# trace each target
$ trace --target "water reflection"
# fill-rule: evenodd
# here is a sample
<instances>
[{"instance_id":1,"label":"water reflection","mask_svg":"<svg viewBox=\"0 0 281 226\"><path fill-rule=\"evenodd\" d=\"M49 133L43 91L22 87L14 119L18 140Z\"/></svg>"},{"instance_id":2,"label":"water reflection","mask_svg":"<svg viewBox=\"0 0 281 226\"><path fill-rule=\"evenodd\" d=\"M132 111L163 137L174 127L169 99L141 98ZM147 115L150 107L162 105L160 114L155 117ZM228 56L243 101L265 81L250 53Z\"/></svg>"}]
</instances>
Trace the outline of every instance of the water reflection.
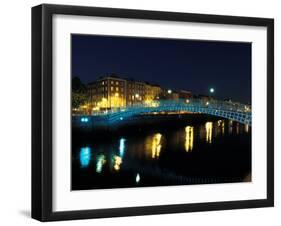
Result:
<instances>
[{"instance_id":1,"label":"water reflection","mask_svg":"<svg viewBox=\"0 0 281 226\"><path fill-rule=\"evenodd\" d=\"M228 133L231 134L232 134L233 130L233 122L231 119L229 122Z\"/></svg>"},{"instance_id":2,"label":"water reflection","mask_svg":"<svg viewBox=\"0 0 281 226\"><path fill-rule=\"evenodd\" d=\"M124 156L125 148L125 141L127 141L123 138L121 138L119 142L119 151L120 157L123 157Z\"/></svg>"},{"instance_id":3,"label":"water reflection","mask_svg":"<svg viewBox=\"0 0 281 226\"><path fill-rule=\"evenodd\" d=\"M218 134L223 135L224 135L225 130L224 126L225 128L224 120L218 120L217 123L217 129L215 126L215 129L217 132L214 137L216 137Z\"/></svg>"},{"instance_id":4,"label":"water reflection","mask_svg":"<svg viewBox=\"0 0 281 226\"><path fill-rule=\"evenodd\" d=\"M91 159L91 149L88 147L83 147L81 148L80 149L80 153L79 157L80 161L80 165L82 168L87 167L88 167L89 164Z\"/></svg>"},{"instance_id":5,"label":"water reflection","mask_svg":"<svg viewBox=\"0 0 281 226\"><path fill-rule=\"evenodd\" d=\"M239 124L237 122L236 127L236 134L239 134Z\"/></svg>"},{"instance_id":6,"label":"water reflection","mask_svg":"<svg viewBox=\"0 0 281 226\"><path fill-rule=\"evenodd\" d=\"M245 163L244 159L249 157L251 129L250 125L245 125L220 118L216 120L209 119L199 123L195 123L187 121L182 125L178 125L167 128L163 126L162 127L152 128L146 131L121 133L115 136L108 137L108 140L93 138L94 139L75 147L74 158L73 177L74 189L97 188L102 188L134 186L144 186L171 182L171 184L200 183L207 178L218 180L225 177L226 171L229 170L229 176L237 171L236 180L240 182L240 177L244 179L244 170L247 175L250 171L250 163ZM197 177L202 178L197 181ZM231 151L225 152L226 149ZM240 166L244 164L244 168ZM218 172L222 174L217 175Z\"/></svg>"},{"instance_id":7,"label":"water reflection","mask_svg":"<svg viewBox=\"0 0 281 226\"><path fill-rule=\"evenodd\" d=\"M186 132L185 139L185 149L187 152L192 151L193 147L194 137L194 127L190 126L186 126L185 129L185 134Z\"/></svg>"},{"instance_id":8,"label":"water reflection","mask_svg":"<svg viewBox=\"0 0 281 226\"><path fill-rule=\"evenodd\" d=\"M105 155L102 154L97 156L96 171L97 173L101 173L104 165L106 162Z\"/></svg>"},{"instance_id":9,"label":"water reflection","mask_svg":"<svg viewBox=\"0 0 281 226\"><path fill-rule=\"evenodd\" d=\"M206 132L206 142L211 144L212 142L212 136L213 122L206 122L205 126Z\"/></svg>"},{"instance_id":10,"label":"water reflection","mask_svg":"<svg viewBox=\"0 0 281 226\"><path fill-rule=\"evenodd\" d=\"M113 168L117 171L121 170L120 169L120 167L122 163L122 158L119 156L115 155L113 158Z\"/></svg>"},{"instance_id":11,"label":"water reflection","mask_svg":"<svg viewBox=\"0 0 281 226\"><path fill-rule=\"evenodd\" d=\"M158 158L160 154L161 150L161 139L162 135L159 133L157 133L153 135L152 142L152 149L151 147L152 151L151 149L152 153L152 158Z\"/></svg>"},{"instance_id":12,"label":"water reflection","mask_svg":"<svg viewBox=\"0 0 281 226\"><path fill-rule=\"evenodd\" d=\"M140 176L139 172L136 176L136 183L139 183L140 181Z\"/></svg>"},{"instance_id":13,"label":"water reflection","mask_svg":"<svg viewBox=\"0 0 281 226\"><path fill-rule=\"evenodd\" d=\"M247 124L245 124L245 132L248 133L249 131L249 125Z\"/></svg>"},{"instance_id":14,"label":"water reflection","mask_svg":"<svg viewBox=\"0 0 281 226\"><path fill-rule=\"evenodd\" d=\"M160 133L156 133L146 137L145 142L145 150L146 154L152 158L153 159L157 159L159 158L162 146L161 142L162 136L162 134Z\"/></svg>"}]
</instances>

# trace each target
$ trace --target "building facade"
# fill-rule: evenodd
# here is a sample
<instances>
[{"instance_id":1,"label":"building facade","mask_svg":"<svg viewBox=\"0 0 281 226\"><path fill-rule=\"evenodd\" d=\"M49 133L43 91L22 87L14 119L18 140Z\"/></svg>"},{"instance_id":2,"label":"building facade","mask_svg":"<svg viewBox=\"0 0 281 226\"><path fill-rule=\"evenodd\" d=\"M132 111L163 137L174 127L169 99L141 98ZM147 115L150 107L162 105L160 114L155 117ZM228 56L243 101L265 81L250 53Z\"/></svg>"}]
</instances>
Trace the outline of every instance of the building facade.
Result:
<instances>
[{"instance_id":1,"label":"building facade","mask_svg":"<svg viewBox=\"0 0 281 226\"><path fill-rule=\"evenodd\" d=\"M145 83L145 96L146 94L145 98L147 102L155 100L159 100L160 96L160 95L162 91L161 87L155 84Z\"/></svg>"},{"instance_id":2,"label":"building facade","mask_svg":"<svg viewBox=\"0 0 281 226\"><path fill-rule=\"evenodd\" d=\"M88 92L90 99L90 104L93 111L105 110L115 108L121 108L129 106L133 106L139 104L145 104L154 106L156 101L161 99L165 99L176 100L180 98L189 98L191 95L191 93L187 91L180 91L180 92L163 89L158 85L146 82L138 81L131 79L127 79L121 78L115 75L111 75L109 76L101 77L97 80L93 82L88 84Z\"/></svg>"},{"instance_id":3,"label":"building facade","mask_svg":"<svg viewBox=\"0 0 281 226\"><path fill-rule=\"evenodd\" d=\"M143 102L145 99L145 84L146 83L132 80L127 80L126 83L126 94L127 106L130 106L143 103Z\"/></svg>"},{"instance_id":4,"label":"building facade","mask_svg":"<svg viewBox=\"0 0 281 226\"><path fill-rule=\"evenodd\" d=\"M88 84L88 91L90 99L91 106L92 106L94 110L124 107L126 106L126 80L120 78L116 76L109 76L107 77L103 77L99 79L94 82Z\"/></svg>"},{"instance_id":5,"label":"building facade","mask_svg":"<svg viewBox=\"0 0 281 226\"><path fill-rule=\"evenodd\" d=\"M192 97L192 93L189 91L185 90L181 90L177 93L179 94L179 98L182 99L190 99Z\"/></svg>"}]
</instances>

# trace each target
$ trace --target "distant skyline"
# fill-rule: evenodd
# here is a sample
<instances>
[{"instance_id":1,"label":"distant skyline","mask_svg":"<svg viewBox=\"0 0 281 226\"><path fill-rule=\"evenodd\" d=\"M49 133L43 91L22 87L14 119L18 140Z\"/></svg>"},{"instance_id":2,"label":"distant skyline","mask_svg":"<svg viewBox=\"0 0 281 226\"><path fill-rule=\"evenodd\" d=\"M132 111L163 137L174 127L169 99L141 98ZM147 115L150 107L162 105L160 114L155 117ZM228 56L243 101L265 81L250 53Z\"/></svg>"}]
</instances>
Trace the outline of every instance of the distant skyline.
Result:
<instances>
[{"instance_id":1,"label":"distant skyline","mask_svg":"<svg viewBox=\"0 0 281 226\"><path fill-rule=\"evenodd\" d=\"M134 79L158 84L163 87L170 89L185 90L189 90L194 94L198 94L209 95L209 88L215 88L214 96L221 99L230 98L234 100L246 103L251 101L251 43L241 43L209 41L184 40L176 39L143 38L110 36L84 35L72 35L71 52L72 50L72 77L78 76L83 83L88 83L93 81L106 74L115 73L121 77Z\"/></svg>"}]
</instances>

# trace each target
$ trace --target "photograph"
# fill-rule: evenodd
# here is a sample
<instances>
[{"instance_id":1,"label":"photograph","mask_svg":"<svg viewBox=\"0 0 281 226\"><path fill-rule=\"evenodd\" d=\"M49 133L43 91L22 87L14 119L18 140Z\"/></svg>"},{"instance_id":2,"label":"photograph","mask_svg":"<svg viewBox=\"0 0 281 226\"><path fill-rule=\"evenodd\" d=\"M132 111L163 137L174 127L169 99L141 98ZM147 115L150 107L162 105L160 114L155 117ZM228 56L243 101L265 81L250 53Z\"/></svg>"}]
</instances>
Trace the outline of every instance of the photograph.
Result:
<instances>
[{"instance_id":1,"label":"photograph","mask_svg":"<svg viewBox=\"0 0 281 226\"><path fill-rule=\"evenodd\" d=\"M246 183L252 181L252 151L251 146L252 129L251 101L252 42L240 42L144 37L80 34L72 33L71 38L71 149L71 190L111 189L120 188L139 188L143 187L197 185L227 183Z\"/></svg>"},{"instance_id":2,"label":"photograph","mask_svg":"<svg viewBox=\"0 0 281 226\"><path fill-rule=\"evenodd\" d=\"M216 8L212 14L204 14L197 10L187 12L170 8L158 10L123 8L74 5L43 4L32 7L31 59L32 125L31 180L31 217L42 222L151 215L196 212L269 207L274 207L274 17L257 17L252 14L220 13Z\"/></svg>"}]
</instances>

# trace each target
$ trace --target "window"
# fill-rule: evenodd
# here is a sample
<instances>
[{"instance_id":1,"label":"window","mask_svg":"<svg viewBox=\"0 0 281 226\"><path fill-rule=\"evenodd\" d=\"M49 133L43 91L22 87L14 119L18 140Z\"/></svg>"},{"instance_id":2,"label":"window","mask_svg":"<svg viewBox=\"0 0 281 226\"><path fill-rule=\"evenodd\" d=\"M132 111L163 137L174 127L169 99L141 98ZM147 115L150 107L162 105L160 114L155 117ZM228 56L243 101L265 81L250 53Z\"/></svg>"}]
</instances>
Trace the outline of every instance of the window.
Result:
<instances>
[{"instance_id":1,"label":"window","mask_svg":"<svg viewBox=\"0 0 281 226\"><path fill-rule=\"evenodd\" d=\"M111 87L111 91L114 91L114 87L112 85Z\"/></svg>"}]
</instances>

